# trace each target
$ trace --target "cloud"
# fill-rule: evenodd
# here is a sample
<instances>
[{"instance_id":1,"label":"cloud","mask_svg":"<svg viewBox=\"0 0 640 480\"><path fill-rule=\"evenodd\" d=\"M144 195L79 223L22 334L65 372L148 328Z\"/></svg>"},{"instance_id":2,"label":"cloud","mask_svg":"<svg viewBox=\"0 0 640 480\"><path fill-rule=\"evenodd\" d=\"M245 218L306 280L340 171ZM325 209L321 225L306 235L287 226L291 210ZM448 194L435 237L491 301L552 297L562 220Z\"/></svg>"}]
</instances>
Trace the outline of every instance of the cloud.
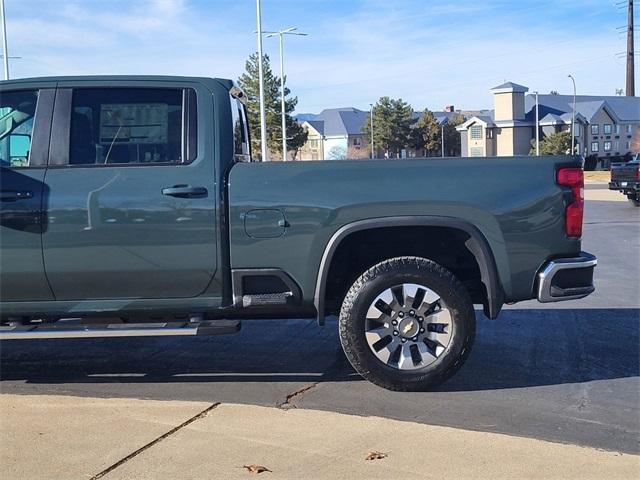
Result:
<instances>
[{"instance_id":1,"label":"cloud","mask_svg":"<svg viewBox=\"0 0 640 480\"><path fill-rule=\"evenodd\" d=\"M488 89L506 79L525 84L536 91L568 90L567 72L576 75L579 92L594 94L611 94L624 83L624 65L614 55L624 49L624 39L616 35L614 27L624 20L615 9L597 0L541 0L533 2L459 0L455 2L440 0L305 0L263 0L264 28L277 28L295 25L311 35L286 39L286 61L288 84L299 97L298 111L318 111L325 107L350 106L365 108L382 95L404 98L418 108L440 109L445 103L467 108L490 107L492 100ZM255 50L255 4L253 0L124 0L92 1L6 0L11 54L24 57L11 63L13 74L20 76L80 74L165 74L213 76L237 78L242 72L247 56ZM276 40L265 39L264 46L277 66L278 49Z\"/></svg>"}]
</instances>

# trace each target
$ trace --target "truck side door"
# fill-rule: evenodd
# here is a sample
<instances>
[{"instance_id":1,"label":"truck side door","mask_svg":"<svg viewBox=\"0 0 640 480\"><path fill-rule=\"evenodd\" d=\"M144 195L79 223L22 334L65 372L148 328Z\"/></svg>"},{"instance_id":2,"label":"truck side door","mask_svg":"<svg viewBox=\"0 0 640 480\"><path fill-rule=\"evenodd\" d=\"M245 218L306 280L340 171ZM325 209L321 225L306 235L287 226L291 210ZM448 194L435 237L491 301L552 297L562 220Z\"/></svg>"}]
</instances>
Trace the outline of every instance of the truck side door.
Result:
<instances>
[{"instance_id":1,"label":"truck side door","mask_svg":"<svg viewBox=\"0 0 640 480\"><path fill-rule=\"evenodd\" d=\"M77 85L59 84L55 106L49 169L45 178L51 192L48 208L49 227L43 236L44 260L47 276L57 300L112 299L132 298L143 299L195 297L204 292L216 272L216 215L215 178L212 140L198 124L198 112L213 112L212 94L201 85L159 81L142 83L118 81L106 85L83 82Z\"/></svg>"},{"instance_id":2,"label":"truck side door","mask_svg":"<svg viewBox=\"0 0 640 480\"><path fill-rule=\"evenodd\" d=\"M0 89L0 170L0 299L5 302L52 300L53 296L46 279L42 256L41 236L46 223L43 211L48 201L48 190L44 183L48 151L51 120L55 91L55 83L47 85L26 85L12 86Z\"/></svg>"}]
</instances>

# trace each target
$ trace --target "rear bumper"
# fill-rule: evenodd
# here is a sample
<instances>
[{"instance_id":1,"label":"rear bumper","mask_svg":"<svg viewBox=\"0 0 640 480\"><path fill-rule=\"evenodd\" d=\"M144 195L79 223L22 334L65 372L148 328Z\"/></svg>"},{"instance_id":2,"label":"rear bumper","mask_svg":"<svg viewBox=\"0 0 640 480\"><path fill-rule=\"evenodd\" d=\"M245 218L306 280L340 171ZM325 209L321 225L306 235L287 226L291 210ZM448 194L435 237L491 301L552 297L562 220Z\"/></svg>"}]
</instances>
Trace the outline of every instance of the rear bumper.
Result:
<instances>
[{"instance_id":1,"label":"rear bumper","mask_svg":"<svg viewBox=\"0 0 640 480\"><path fill-rule=\"evenodd\" d=\"M553 302L583 298L592 293L595 289L593 282L593 271L597 263L596 257L586 252L582 252L578 257L554 259L546 264L542 271L538 274L537 297L538 301L542 303Z\"/></svg>"},{"instance_id":2,"label":"rear bumper","mask_svg":"<svg viewBox=\"0 0 640 480\"><path fill-rule=\"evenodd\" d=\"M610 190L625 191L623 192L632 191L640 191L640 182L632 180L628 181L616 181L618 180L609 182L608 186Z\"/></svg>"}]
</instances>

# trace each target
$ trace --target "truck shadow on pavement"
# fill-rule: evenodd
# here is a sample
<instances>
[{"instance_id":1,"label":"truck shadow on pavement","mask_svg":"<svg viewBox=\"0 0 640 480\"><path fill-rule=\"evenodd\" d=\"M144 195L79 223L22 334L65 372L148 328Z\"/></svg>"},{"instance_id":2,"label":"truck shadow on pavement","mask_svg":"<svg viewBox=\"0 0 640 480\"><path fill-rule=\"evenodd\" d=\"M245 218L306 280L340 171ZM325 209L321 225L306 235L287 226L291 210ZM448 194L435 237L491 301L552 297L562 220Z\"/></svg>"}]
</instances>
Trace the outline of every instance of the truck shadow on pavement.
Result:
<instances>
[{"instance_id":1,"label":"truck shadow on pavement","mask_svg":"<svg viewBox=\"0 0 640 480\"><path fill-rule=\"evenodd\" d=\"M239 335L215 337L172 337L69 340L39 340L4 342L0 349L0 379L4 382L23 382L34 384L108 384L222 382L328 382L362 381L348 364L340 348L335 320L330 320L324 328L318 328L313 321L299 320L273 321L246 321ZM640 309L514 309L504 311L498 321L488 321L478 313L478 332L471 356L458 374L434 390L442 392L488 390L574 383L640 376Z\"/></svg>"}]
</instances>

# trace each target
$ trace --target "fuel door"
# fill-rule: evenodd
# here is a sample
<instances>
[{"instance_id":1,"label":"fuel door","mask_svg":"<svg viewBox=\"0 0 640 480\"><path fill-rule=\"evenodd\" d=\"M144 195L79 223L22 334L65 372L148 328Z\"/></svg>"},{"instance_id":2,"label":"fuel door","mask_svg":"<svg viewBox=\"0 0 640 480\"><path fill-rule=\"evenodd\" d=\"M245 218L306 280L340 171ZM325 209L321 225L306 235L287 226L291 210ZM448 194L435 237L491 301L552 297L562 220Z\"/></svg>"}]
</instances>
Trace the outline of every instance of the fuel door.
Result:
<instances>
[{"instance_id":1,"label":"fuel door","mask_svg":"<svg viewBox=\"0 0 640 480\"><path fill-rule=\"evenodd\" d=\"M289 226L282 211L277 209L255 209L245 213L244 220L245 232L249 237L256 238L274 238L284 235L285 228Z\"/></svg>"}]
</instances>

